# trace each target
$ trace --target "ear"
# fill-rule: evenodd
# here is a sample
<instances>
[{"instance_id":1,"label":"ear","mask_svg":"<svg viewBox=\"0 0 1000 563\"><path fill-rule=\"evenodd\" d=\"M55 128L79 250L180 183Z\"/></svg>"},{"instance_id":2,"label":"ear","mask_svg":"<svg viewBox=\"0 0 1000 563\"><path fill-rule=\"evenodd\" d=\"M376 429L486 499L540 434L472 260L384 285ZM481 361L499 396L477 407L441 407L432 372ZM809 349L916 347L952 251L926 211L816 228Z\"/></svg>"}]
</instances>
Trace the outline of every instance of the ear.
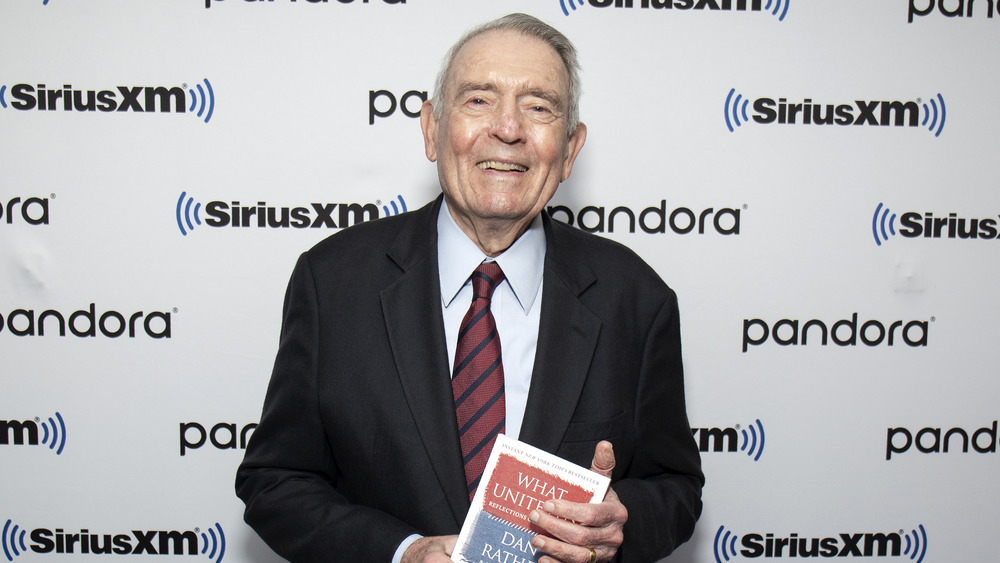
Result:
<instances>
[{"instance_id":1,"label":"ear","mask_svg":"<svg viewBox=\"0 0 1000 563\"><path fill-rule=\"evenodd\" d=\"M577 156L582 148L585 142L587 134L587 129L584 123L578 123L576 131L567 140L566 154L563 165L562 181L567 180L570 176L572 168Z\"/></svg>"},{"instance_id":2,"label":"ear","mask_svg":"<svg viewBox=\"0 0 1000 563\"><path fill-rule=\"evenodd\" d=\"M432 162L436 162L437 158L437 131L438 121L434 115L433 110L432 101L426 101L421 105L420 118L420 122L425 144L425 156Z\"/></svg>"}]
</instances>

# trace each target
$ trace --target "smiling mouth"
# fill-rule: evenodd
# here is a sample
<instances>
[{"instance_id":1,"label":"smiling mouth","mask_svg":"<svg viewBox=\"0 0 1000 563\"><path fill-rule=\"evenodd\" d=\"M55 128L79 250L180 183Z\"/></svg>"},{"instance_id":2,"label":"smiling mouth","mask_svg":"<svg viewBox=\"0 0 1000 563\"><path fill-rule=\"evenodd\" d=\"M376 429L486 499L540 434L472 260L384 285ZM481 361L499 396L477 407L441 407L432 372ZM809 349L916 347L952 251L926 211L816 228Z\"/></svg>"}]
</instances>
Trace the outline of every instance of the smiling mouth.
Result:
<instances>
[{"instance_id":1,"label":"smiling mouth","mask_svg":"<svg viewBox=\"0 0 1000 563\"><path fill-rule=\"evenodd\" d=\"M477 164L478 168L485 170L494 170L506 172L527 172L528 168L525 166L515 163L511 163L495 161L484 161Z\"/></svg>"}]
</instances>

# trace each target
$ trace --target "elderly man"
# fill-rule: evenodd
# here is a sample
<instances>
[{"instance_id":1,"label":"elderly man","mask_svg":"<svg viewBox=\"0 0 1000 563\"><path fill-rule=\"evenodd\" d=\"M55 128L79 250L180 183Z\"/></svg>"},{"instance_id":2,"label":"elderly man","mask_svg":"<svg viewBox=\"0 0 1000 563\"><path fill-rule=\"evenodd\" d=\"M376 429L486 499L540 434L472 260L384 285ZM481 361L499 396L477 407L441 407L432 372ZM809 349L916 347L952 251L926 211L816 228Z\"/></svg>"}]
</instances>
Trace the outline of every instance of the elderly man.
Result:
<instances>
[{"instance_id":1,"label":"elderly man","mask_svg":"<svg viewBox=\"0 0 1000 563\"><path fill-rule=\"evenodd\" d=\"M590 563L597 561L650 562L665 556L690 536L700 512L703 477L685 411L676 296L645 263L625 247L550 220L543 210L561 182L568 178L587 134L578 117L579 80L575 49L561 33L530 16L516 13L474 29L455 45L421 114L426 156L436 163L443 196L418 211L352 227L323 241L300 257L286 293L281 340L262 416L237 475L237 492L246 503L246 519L277 552L293 562L447 562L495 436L500 431L611 477L613 486L600 505L551 500L529 516L545 533L532 541L547 561Z\"/></svg>"}]
</instances>

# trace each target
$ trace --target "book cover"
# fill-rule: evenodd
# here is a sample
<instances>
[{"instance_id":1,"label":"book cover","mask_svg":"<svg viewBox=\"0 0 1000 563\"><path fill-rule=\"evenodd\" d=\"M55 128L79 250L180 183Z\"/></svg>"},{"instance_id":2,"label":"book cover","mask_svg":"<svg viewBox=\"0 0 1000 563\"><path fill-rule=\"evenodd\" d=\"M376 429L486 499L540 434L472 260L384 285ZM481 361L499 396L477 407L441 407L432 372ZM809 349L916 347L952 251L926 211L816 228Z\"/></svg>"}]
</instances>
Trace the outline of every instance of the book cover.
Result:
<instances>
[{"instance_id":1,"label":"book cover","mask_svg":"<svg viewBox=\"0 0 1000 563\"><path fill-rule=\"evenodd\" d=\"M529 522L528 515L548 500L564 499L576 502L601 503L610 483L610 479L537 448L501 434L498 436L459 536L452 558L456 563L485 563L489 562L520 563L537 562L541 554L531 544L531 540L543 531Z\"/></svg>"}]
</instances>

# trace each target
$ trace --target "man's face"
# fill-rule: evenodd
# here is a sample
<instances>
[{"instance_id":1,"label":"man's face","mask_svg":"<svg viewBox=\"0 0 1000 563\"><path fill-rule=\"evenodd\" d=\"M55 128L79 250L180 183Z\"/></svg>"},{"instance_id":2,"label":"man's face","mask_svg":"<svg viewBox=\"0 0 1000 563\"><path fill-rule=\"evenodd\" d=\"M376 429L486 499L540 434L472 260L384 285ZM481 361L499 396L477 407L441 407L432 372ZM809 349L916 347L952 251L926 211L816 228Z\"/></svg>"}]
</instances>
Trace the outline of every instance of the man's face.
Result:
<instances>
[{"instance_id":1,"label":"man's face","mask_svg":"<svg viewBox=\"0 0 1000 563\"><path fill-rule=\"evenodd\" d=\"M466 43L458 53L437 104L443 104L441 120L435 119L429 104L425 104L421 116L427 158L438 163L439 179L452 214L463 230L479 231L486 227L524 229L553 196L560 182L569 177L575 159L585 140L586 128L581 123L572 137L567 136L566 117L569 100L567 71L555 50L541 40L512 31L492 31L479 36Z\"/></svg>"}]
</instances>

